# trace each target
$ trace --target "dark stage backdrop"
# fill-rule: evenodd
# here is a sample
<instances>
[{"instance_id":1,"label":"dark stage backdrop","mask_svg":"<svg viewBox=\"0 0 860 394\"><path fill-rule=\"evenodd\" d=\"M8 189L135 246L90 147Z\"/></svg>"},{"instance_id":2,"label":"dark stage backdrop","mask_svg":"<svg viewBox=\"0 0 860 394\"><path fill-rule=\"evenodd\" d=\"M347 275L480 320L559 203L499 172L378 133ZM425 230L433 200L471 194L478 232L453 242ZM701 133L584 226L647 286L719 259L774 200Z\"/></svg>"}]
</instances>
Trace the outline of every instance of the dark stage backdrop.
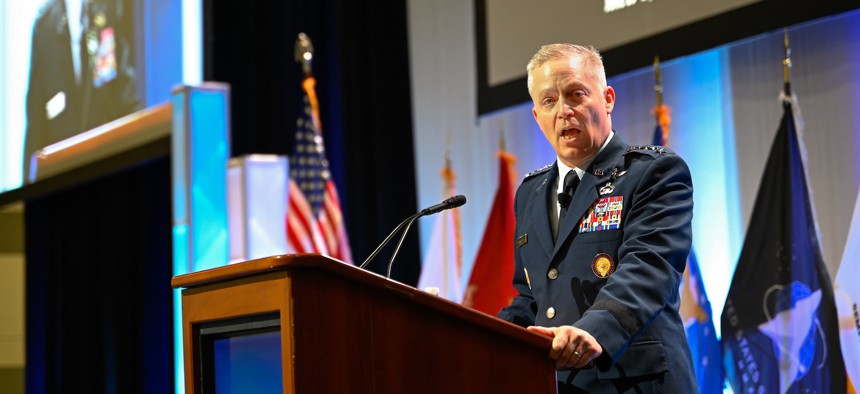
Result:
<instances>
[{"instance_id":1,"label":"dark stage backdrop","mask_svg":"<svg viewBox=\"0 0 860 394\"><path fill-rule=\"evenodd\" d=\"M294 42L300 32L306 32L314 42L313 71L316 78L326 150L341 199L354 259L360 264L399 222L417 211L416 200L405 0L376 3L367 1L308 0L285 2L230 2L207 0L204 4L204 79L225 82L231 84L232 156L254 153L288 154L291 150L297 117L301 108L301 66L294 61ZM392 276L399 281L415 285L421 271L417 232L407 239L395 263ZM378 273L384 273L393 243L368 268Z\"/></svg>"},{"instance_id":2,"label":"dark stage backdrop","mask_svg":"<svg viewBox=\"0 0 860 394\"><path fill-rule=\"evenodd\" d=\"M26 389L28 393L168 393L173 391L173 367L171 263L170 166L167 157L46 196L27 201L25 211L26 241L26 344Z\"/></svg>"}]
</instances>

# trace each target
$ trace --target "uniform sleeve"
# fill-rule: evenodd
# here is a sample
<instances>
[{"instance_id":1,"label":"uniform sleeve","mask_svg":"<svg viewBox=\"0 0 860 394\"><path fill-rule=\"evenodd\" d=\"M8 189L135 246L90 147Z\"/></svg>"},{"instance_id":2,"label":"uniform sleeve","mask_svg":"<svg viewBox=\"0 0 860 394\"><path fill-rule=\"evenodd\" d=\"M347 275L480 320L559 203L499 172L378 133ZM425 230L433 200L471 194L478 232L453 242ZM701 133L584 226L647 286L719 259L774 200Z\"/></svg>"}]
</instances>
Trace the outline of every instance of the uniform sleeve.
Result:
<instances>
[{"instance_id":1,"label":"uniform sleeve","mask_svg":"<svg viewBox=\"0 0 860 394\"><path fill-rule=\"evenodd\" d=\"M521 260L516 253L515 262L515 271L513 279L513 284L518 293L515 297L510 305L504 308L499 312L498 317L504 320L509 321L520 326L525 327L531 326L535 324L535 317L537 309L536 303L527 282Z\"/></svg>"},{"instance_id":2,"label":"uniform sleeve","mask_svg":"<svg viewBox=\"0 0 860 394\"><path fill-rule=\"evenodd\" d=\"M524 327L530 326L535 324L535 317L537 310L537 306L530 288L522 260L521 254L514 251L514 266L513 285L518 294L514 298L510 305L504 308L499 312L498 317L502 319ZM514 204L514 211L516 216L519 217L519 213L517 207L520 195L520 191L518 189ZM518 231L511 235L516 238Z\"/></svg>"},{"instance_id":3,"label":"uniform sleeve","mask_svg":"<svg viewBox=\"0 0 860 394\"><path fill-rule=\"evenodd\" d=\"M685 162L677 155L670 153L653 156L642 155L630 165L639 165L647 167L644 172L628 171L641 176L631 198L632 205L622 220L624 235L618 254L617 270L609 277L606 284L597 295L595 302L574 325L588 332L596 338L613 362L617 361L629 346L669 304L677 301L679 287L691 243L691 224L693 204L693 193L691 175Z\"/></svg>"}]
</instances>

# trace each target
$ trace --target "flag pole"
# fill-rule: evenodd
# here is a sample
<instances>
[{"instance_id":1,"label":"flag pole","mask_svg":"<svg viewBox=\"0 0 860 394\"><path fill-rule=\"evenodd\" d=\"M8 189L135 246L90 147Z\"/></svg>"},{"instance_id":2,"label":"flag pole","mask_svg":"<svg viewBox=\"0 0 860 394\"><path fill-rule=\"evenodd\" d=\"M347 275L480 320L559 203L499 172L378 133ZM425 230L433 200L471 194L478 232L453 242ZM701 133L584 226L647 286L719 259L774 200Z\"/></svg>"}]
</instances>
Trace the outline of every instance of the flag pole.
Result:
<instances>
[{"instance_id":1,"label":"flag pole","mask_svg":"<svg viewBox=\"0 0 860 394\"><path fill-rule=\"evenodd\" d=\"M295 58L296 62L301 64L303 72L302 88L307 95L312 112L312 118L316 131L321 133L321 123L320 119L318 99L315 92L315 79L312 74L313 45L311 40L307 34L301 31L298 35L295 45Z\"/></svg>"},{"instance_id":2,"label":"flag pole","mask_svg":"<svg viewBox=\"0 0 860 394\"><path fill-rule=\"evenodd\" d=\"M663 89L661 79L660 65L660 61L659 56L654 56L654 60L653 65L654 69L655 83L654 89L656 95L657 105L658 109L663 103L663 99L662 95Z\"/></svg>"},{"instance_id":3,"label":"flag pole","mask_svg":"<svg viewBox=\"0 0 860 394\"><path fill-rule=\"evenodd\" d=\"M303 72L305 78L312 76L312 69L313 47L312 43L308 35L303 32L298 34L295 44L295 58L296 62L301 64Z\"/></svg>"},{"instance_id":4,"label":"flag pole","mask_svg":"<svg viewBox=\"0 0 860 394\"><path fill-rule=\"evenodd\" d=\"M791 51L789 43L789 37L788 30L786 27L784 30L784 58L783 62L784 80L784 91L787 97L791 96L790 82L789 75L789 69L791 66Z\"/></svg>"},{"instance_id":5,"label":"flag pole","mask_svg":"<svg viewBox=\"0 0 860 394\"><path fill-rule=\"evenodd\" d=\"M450 128L447 130L446 143L446 147L444 157L444 162L443 177L446 181L445 188L447 192L448 186L447 182L448 176L451 172L451 160L453 141L452 131ZM447 198L448 196L444 196Z\"/></svg>"},{"instance_id":6,"label":"flag pole","mask_svg":"<svg viewBox=\"0 0 860 394\"><path fill-rule=\"evenodd\" d=\"M504 152L506 151L505 126L505 122L503 118L501 121L499 139L499 150L500 152Z\"/></svg>"}]
</instances>

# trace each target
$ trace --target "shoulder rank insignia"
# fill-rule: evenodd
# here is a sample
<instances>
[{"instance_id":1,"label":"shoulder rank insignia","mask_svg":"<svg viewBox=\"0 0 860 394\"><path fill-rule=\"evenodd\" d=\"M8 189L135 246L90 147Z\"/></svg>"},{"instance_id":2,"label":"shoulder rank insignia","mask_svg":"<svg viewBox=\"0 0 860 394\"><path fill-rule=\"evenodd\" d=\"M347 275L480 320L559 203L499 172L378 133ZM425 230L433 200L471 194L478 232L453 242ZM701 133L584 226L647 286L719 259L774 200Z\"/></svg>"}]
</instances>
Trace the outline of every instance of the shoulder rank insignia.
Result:
<instances>
[{"instance_id":1,"label":"shoulder rank insignia","mask_svg":"<svg viewBox=\"0 0 860 394\"><path fill-rule=\"evenodd\" d=\"M524 179L527 179L532 177L543 173L549 170L553 167L554 163L552 163L545 166L531 172L525 175Z\"/></svg>"},{"instance_id":2,"label":"shoulder rank insignia","mask_svg":"<svg viewBox=\"0 0 860 394\"><path fill-rule=\"evenodd\" d=\"M651 151L656 153L662 155L669 152L665 147L659 146L629 146L627 149L627 153L635 151Z\"/></svg>"}]
</instances>

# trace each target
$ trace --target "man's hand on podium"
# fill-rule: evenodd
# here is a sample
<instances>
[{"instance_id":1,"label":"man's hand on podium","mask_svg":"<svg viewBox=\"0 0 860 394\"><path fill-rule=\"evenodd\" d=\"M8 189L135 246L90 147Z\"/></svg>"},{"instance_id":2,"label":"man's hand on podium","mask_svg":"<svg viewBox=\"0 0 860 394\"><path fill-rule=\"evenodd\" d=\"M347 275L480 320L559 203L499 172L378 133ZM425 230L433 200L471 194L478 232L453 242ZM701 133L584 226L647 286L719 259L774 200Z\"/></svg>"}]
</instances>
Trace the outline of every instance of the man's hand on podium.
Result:
<instances>
[{"instance_id":1,"label":"man's hand on podium","mask_svg":"<svg viewBox=\"0 0 860 394\"><path fill-rule=\"evenodd\" d=\"M551 327L529 326L528 330L553 338L552 347L550 357L555 360L558 368L576 368L578 369L593 365L593 361L599 357L603 351L602 347L592 335L585 331L572 326Z\"/></svg>"}]
</instances>

